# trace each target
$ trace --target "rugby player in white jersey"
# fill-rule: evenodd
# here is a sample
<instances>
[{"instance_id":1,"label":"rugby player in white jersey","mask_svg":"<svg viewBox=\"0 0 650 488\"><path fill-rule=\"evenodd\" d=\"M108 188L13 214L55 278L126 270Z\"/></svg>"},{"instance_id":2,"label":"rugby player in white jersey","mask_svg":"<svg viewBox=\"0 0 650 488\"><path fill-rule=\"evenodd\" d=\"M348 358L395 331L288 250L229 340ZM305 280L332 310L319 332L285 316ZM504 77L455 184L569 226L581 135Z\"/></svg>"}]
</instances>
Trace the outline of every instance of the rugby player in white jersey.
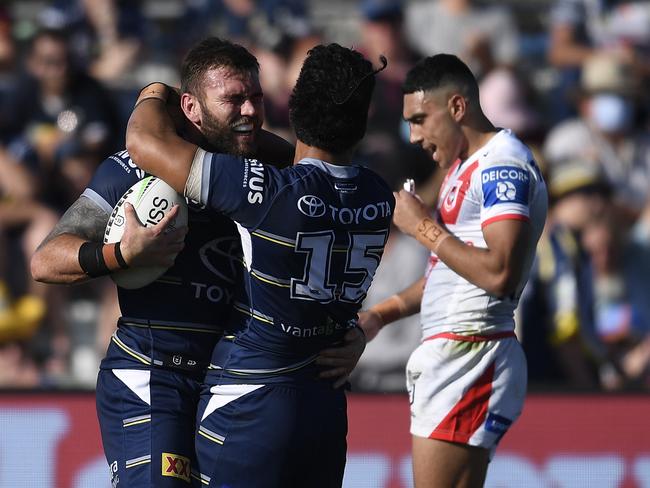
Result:
<instances>
[{"instance_id":1,"label":"rugby player in white jersey","mask_svg":"<svg viewBox=\"0 0 650 488\"><path fill-rule=\"evenodd\" d=\"M447 173L441 189L437 209L433 214L418 197L403 189L396 196L395 225L432 251L424 277L410 287L360 314L360 324L371 340L384 325L420 311L423 332L422 343L412 354L407 366L407 385L410 397L414 479L416 487L479 487L483 485L490 460L498 442L522 411L527 378L525 356L514 334L514 311L530 270L537 241L544 225L547 207L547 195L544 181L529 149L508 130L495 128L482 112L476 80L466 65L455 56L441 54L423 59L408 73L404 86L404 118L410 124L410 142L420 145Z\"/></svg>"}]
</instances>

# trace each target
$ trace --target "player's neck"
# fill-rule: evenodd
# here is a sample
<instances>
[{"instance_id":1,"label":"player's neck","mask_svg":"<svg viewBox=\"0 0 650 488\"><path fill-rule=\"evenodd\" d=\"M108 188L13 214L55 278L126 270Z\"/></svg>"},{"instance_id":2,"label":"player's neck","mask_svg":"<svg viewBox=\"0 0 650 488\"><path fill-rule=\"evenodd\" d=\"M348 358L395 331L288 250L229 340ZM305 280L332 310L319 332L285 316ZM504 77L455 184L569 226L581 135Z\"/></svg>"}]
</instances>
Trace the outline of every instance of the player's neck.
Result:
<instances>
[{"instance_id":1,"label":"player's neck","mask_svg":"<svg viewBox=\"0 0 650 488\"><path fill-rule=\"evenodd\" d=\"M299 140L297 140L294 160L294 164L298 163L301 159L310 158L321 160L336 165L347 165L351 163L352 150L336 154L323 149L308 145Z\"/></svg>"},{"instance_id":2,"label":"player's neck","mask_svg":"<svg viewBox=\"0 0 650 488\"><path fill-rule=\"evenodd\" d=\"M475 153L479 149L484 146L498 133L498 129L493 126L486 118L484 122L473 127L469 126L465 127L464 131L467 142L466 154L462 155L463 160Z\"/></svg>"}]
</instances>

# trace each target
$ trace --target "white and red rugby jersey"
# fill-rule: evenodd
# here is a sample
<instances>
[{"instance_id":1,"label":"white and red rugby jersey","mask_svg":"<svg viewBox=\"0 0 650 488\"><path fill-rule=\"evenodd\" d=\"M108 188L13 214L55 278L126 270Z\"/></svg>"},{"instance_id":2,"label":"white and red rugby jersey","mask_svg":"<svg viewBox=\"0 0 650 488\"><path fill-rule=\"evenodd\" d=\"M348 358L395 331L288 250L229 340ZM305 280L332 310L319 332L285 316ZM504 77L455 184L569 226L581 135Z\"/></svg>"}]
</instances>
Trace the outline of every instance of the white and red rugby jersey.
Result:
<instances>
[{"instance_id":1,"label":"white and red rugby jersey","mask_svg":"<svg viewBox=\"0 0 650 488\"><path fill-rule=\"evenodd\" d=\"M524 272L513 296L505 297L496 297L466 280L450 269L432 252L426 273L426 280L421 309L421 321L424 338L443 332L451 332L463 334L490 334L514 329L514 312L534 258L536 245L544 226L547 209L547 193L544 181L529 149L508 130L501 130L486 144L464 161L459 161L450 168L441 188L438 204L438 218L457 238L470 245L487 248L481 229L494 222L507 219L528 221L531 235L527 245Z\"/></svg>"}]
</instances>

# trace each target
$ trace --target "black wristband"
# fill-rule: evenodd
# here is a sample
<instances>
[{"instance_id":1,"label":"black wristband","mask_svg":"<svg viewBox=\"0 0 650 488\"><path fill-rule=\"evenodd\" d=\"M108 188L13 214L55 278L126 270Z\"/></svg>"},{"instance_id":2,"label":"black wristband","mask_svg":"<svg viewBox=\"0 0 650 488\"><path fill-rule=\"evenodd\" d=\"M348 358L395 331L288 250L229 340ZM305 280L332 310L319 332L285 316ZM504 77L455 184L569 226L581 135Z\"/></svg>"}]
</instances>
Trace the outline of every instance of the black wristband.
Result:
<instances>
[{"instance_id":1,"label":"black wristband","mask_svg":"<svg viewBox=\"0 0 650 488\"><path fill-rule=\"evenodd\" d=\"M129 268L129 266L122 255L120 246L121 242L119 241L115 244L114 249L115 257L120 267L120 268L125 269Z\"/></svg>"},{"instance_id":2,"label":"black wristband","mask_svg":"<svg viewBox=\"0 0 650 488\"><path fill-rule=\"evenodd\" d=\"M93 242L85 242L80 247L78 255L79 264L83 271L90 277L97 277L106 275L111 272L105 262L102 251L105 244Z\"/></svg>"}]
</instances>

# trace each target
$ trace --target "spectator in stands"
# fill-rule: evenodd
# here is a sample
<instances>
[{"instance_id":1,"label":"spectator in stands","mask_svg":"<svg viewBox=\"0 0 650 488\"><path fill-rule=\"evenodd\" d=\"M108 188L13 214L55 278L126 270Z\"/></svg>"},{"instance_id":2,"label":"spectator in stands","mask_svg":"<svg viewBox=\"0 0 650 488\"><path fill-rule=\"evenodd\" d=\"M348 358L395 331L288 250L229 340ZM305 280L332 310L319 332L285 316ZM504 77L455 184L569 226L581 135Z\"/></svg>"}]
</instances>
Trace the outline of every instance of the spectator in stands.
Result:
<instances>
[{"instance_id":1,"label":"spectator in stands","mask_svg":"<svg viewBox=\"0 0 650 488\"><path fill-rule=\"evenodd\" d=\"M641 215L629 233L627 245L624 251L625 258L623 271L628 285L628 295L638 314L638 321L641 325L641 329L633 331L633 346L622 360L622 367L628 377L646 389L650 389L650 300L648 300L648 294L650 274L650 204L647 204Z\"/></svg>"},{"instance_id":2,"label":"spectator in stands","mask_svg":"<svg viewBox=\"0 0 650 488\"><path fill-rule=\"evenodd\" d=\"M490 71L493 67L505 65L510 66L516 63L519 52L519 33L511 11L494 3L489 6L478 6L474 0L439 0L430 2L413 2L408 5L406 12L406 31L412 46L424 56L440 53L450 53L456 55L466 62L478 78Z\"/></svg>"},{"instance_id":3,"label":"spectator in stands","mask_svg":"<svg viewBox=\"0 0 650 488\"><path fill-rule=\"evenodd\" d=\"M115 110L108 93L101 85L73 65L66 34L60 31L44 30L37 33L32 40L27 60L27 72L18 80L3 109L4 117L0 118L5 124L1 131L14 136L13 147L18 159L27 160L29 154L33 156L35 174L41 182L48 181L42 188L48 193L44 196L57 205L64 205L77 194L70 195L79 185L72 186L66 175L72 156L84 158L80 170L88 176L103 154L113 150L118 128Z\"/></svg>"},{"instance_id":4,"label":"spectator in stands","mask_svg":"<svg viewBox=\"0 0 650 488\"><path fill-rule=\"evenodd\" d=\"M265 120L265 127L289 141L295 141L295 135L289 120L288 101L307 53L312 48L322 42L322 38L316 33L311 32L306 35L295 37L283 32L280 37L260 35L254 36L251 51L257 58L260 64L260 83L264 92Z\"/></svg>"},{"instance_id":5,"label":"spectator in stands","mask_svg":"<svg viewBox=\"0 0 650 488\"><path fill-rule=\"evenodd\" d=\"M496 126L510 129L528 145L536 145L541 136L543 126L540 114L535 109L531 100L532 91L527 85L521 75L513 69L502 67L491 70L480 82L480 102L488 119Z\"/></svg>"},{"instance_id":6,"label":"spectator in stands","mask_svg":"<svg viewBox=\"0 0 650 488\"><path fill-rule=\"evenodd\" d=\"M648 264L650 257L650 247L647 236L641 237L638 227L630 236L625 225L611 212L607 212L606 217L590 223L584 230L583 240L585 247L590 254L594 269L595 317L596 331L607 346L610 355L616 360L624 374L626 386L650 388L650 324L648 314L648 291L650 287L650 278ZM647 220L642 225L647 228Z\"/></svg>"},{"instance_id":7,"label":"spectator in stands","mask_svg":"<svg viewBox=\"0 0 650 488\"><path fill-rule=\"evenodd\" d=\"M43 10L39 16L40 23L47 28L55 30L64 30L69 33L74 61L82 64L94 78L110 84L120 84L122 79L137 67L136 62L141 49L146 22L140 10L139 2L130 2L126 0L56 0Z\"/></svg>"},{"instance_id":8,"label":"spectator in stands","mask_svg":"<svg viewBox=\"0 0 650 488\"><path fill-rule=\"evenodd\" d=\"M610 55L600 55L589 58L582 71L579 105L579 116L560 123L551 130L544 145L544 155L552 171L565 160L573 160L596 166L604 173L613 191L613 204L617 206L619 215L630 223L634 221L646 204L650 193L650 135L647 130L635 124L635 104L638 82L631 72L629 65Z\"/></svg>"},{"instance_id":9,"label":"spectator in stands","mask_svg":"<svg viewBox=\"0 0 650 488\"><path fill-rule=\"evenodd\" d=\"M571 92L579 83L581 69L590 58L607 53L630 65L636 74L646 78L650 73L650 10L648 2L639 2L616 0L603 1L583 0L555 0L550 13L550 21L548 57L549 63L559 69L559 83L555 90L555 95L549 98L554 105L553 122L572 116L573 111L568 108L572 106Z\"/></svg>"},{"instance_id":10,"label":"spectator in stands","mask_svg":"<svg viewBox=\"0 0 650 488\"><path fill-rule=\"evenodd\" d=\"M0 385L12 386L34 386L32 381L35 377L31 373L36 367L30 355L26 342L34 337L39 327L47 317L48 330L39 332L52 344L46 354L56 351L59 358L67 352L66 341L60 341L64 336L64 326L60 291L51 289L31 279L27 272L29 259L39 243L57 221L56 215L34 199L34 187L33 176L0 145L0 248L2 252L0 256L0 361L3 371L0 377ZM11 375L10 371L30 373Z\"/></svg>"},{"instance_id":11,"label":"spectator in stands","mask_svg":"<svg viewBox=\"0 0 650 488\"><path fill-rule=\"evenodd\" d=\"M608 389L621 388L622 380L609 358L607 349L596 330L594 293L591 260L581 241L581 233L593 222L603 218L609 195L609 187L597 167L567 160L548 176L549 192L551 202L545 230L540 240L531 276L522 296L517 316L519 336L528 360L528 371L531 384L563 384L572 388L591 389L602 385Z\"/></svg>"}]
</instances>

